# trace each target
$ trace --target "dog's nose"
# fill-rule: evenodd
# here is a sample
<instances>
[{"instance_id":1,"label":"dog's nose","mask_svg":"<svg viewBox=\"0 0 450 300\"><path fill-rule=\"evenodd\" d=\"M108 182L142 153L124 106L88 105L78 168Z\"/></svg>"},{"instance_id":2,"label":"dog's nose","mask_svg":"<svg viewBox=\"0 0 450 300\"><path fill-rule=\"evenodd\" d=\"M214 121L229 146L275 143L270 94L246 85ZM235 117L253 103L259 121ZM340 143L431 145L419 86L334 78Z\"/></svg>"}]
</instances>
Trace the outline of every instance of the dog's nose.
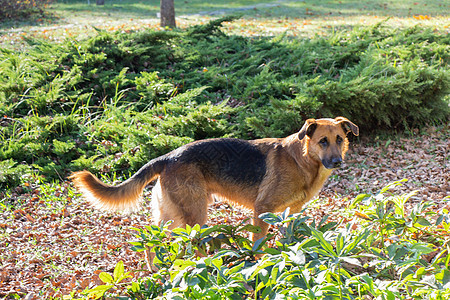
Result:
<instances>
[{"instance_id":1,"label":"dog's nose","mask_svg":"<svg viewBox=\"0 0 450 300\"><path fill-rule=\"evenodd\" d=\"M341 166L342 162L342 158L338 157L334 157L336 158L332 158L331 162L333 166L333 168L339 168Z\"/></svg>"}]
</instances>

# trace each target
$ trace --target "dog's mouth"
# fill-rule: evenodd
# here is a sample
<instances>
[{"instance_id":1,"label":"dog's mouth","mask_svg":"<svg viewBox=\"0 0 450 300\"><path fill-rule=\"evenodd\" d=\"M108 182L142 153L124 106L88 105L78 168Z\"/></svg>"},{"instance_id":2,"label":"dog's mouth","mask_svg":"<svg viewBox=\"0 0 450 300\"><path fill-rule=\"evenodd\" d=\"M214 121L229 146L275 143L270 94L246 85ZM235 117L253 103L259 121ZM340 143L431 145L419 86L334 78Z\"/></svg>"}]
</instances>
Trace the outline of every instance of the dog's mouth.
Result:
<instances>
[{"instance_id":1,"label":"dog's mouth","mask_svg":"<svg viewBox=\"0 0 450 300\"><path fill-rule=\"evenodd\" d=\"M323 164L325 168L330 169L336 169L341 167L342 165L342 158L340 157L332 157L334 158L324 159L322 160L322 164Z\"/></svg>"}]
</instances>

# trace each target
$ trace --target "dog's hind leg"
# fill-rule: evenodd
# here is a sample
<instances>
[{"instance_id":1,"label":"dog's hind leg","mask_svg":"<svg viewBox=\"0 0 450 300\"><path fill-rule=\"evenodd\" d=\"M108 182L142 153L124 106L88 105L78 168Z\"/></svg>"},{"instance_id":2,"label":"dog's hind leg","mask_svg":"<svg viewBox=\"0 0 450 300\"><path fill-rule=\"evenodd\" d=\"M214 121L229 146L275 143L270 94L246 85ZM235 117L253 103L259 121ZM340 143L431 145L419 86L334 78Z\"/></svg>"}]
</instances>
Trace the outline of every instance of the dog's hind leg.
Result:
<instances>
[{"instance_id":1,"label":"dog's hind leg","mask_svg":"<svg viewBox=\"0 0 450 300\"><path fill-rule=\"evenodd\" d=\"M185 226L186 223L177 205L172 202L170 197L165 189L162 188L160 180L157 180L156 184L152 190L152 200L151 207L152 205L152 210L153 224L160 225L161 221L173 221L169 228L171 229L179 227Z\"/></svg>"},{"instance_id":2,"label":"dog's hind leg","mask_svg":"<svg viewBox=\"0 0 450 300\"><path fill-rule=\"evenodd\" d=\"M179 170L174 177L167 176L161 178L161 190L162 200L159 207L160 213L160 220L173 220L172 228L185 226L187 223L191 226L198 224L202 225L206 223L207 219L207 207L212 198L208 190L202 174L194 169L191 169L189 173Z\"/></svg>"},{"instance_id":3,"label":"dog's hind leg","mask_svg":"<svg viewBox=\"0 0 450 300\"><path fill-rule=\"evenodd\" d=\"M192 226L196 224L204 225L207 220L207 209L208 203L212 202L212 196L207 187L207 184L202 173L197 168L182 166L165 173L163 173L153 189L152 205L154 221L157 225L162 221L173 221L170 228L182 227L188 224Z\"/></svg>"},{"instance_id":4,"label":"dog's hind leg","mask_svg":"<svg viewBox=\"0 0 450 300\"><path fill-rule=\"evenodd\" d=\"M183 227L187 224L192 226L196 224L204 225L207 220L207 206L209 201L212 200L211 195L207 192L205 183L197 177L176 175L178 176L170 178L163 177L158 180L152 191L152 211L153 223L158 225L162 222L173 221L169 227L171 229L179 227ZM145 258L148 269L152 271L158 271L152 264L155 254L149 250L145 250Z\"/></svg>"},{"instance_id":5,"label":"dog's hind leg","mask_svg":"<svg viewBox=\"0 0 450 300\"><path fill-rule=\"evenodd\" d=\"M257 233L253 233L252 236L252 240L255 241L266 236L269 226L270 225L259 218L259 215L266 212L268 212L271 210L255 210L254 213L253 221L253 225L260 227L261 231Z\"/></svg>"}]
</instances>

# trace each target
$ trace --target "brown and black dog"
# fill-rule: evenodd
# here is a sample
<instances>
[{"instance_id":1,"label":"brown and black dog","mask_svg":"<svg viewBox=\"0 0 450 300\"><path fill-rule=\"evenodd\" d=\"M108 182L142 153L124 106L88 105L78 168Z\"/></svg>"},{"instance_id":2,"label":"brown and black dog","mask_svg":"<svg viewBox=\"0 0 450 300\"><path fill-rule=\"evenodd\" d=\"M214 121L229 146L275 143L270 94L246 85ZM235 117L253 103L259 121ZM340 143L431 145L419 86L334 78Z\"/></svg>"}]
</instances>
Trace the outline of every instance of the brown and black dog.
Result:
<instances>
[{"instance_id":1,"label":"brown and black dog","mask_svg":"<svg viewBox=\"0 0 450 300\"><path fill-rule=\"evenodd\" d=\"M207 219L207 207L215 196L254 210L254 224L261 227L261 232L252 236L255 241L267 233L268 225L257 217L264 212L278 212L290 207L292 213L299 212L304 204L317 194L332 171L340 166L348 147L347 133L360 134L357 126L344 117L338 117L334 119L308 119L299 132L284 138L268 138L251 141L225 138L203 140L190 143L160 157L153 159L127 180L116 186L106 185L88 171L74 172L71 177L75 185L92 205L103 210L133 210L139 207L141 195L146 185L157 179L152 194L152 207L154 222L173 220L171 228L180 227L185 225L204 224Z\"/></svg>"}]
</instances>

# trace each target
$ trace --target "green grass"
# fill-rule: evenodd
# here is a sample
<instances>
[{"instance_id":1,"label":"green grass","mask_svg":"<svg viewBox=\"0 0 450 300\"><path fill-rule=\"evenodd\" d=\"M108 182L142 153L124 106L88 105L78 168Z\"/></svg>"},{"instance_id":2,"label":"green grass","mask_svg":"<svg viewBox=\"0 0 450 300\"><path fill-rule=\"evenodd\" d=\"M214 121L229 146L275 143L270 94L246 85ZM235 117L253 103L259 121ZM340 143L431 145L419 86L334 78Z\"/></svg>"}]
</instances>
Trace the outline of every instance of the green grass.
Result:
<instances>
[{"instance_id":1,"label":"green grass","mask_svg":"<svg viewBox=\"0 0 450 300\"><path fill-rule=\"evenodd\" d=\"M330 34L334 29L373 25L389 17L388 26L405 27L419 25L433 28L444 33L448 33L450 5L440 0L422 1L409 0L405 1L333 1L329 0L311 1L175 1L178 26L182 28L209 21L221 14L242 14L242 19L225 28L234 34L245 35L276 35L287 31L290 35L308 37L318 34ZM25 45L21 41L22 35L31 35L59 41L69 37L81 38L96 35L91 26L113 31L120 30L132 30L148 28L158 28L159 21L156 16L159 9L159 1L132 1L128 0L114 1L106 1L105 6L96 6L93 0L89 6L87 1L58 1L52 4L44 17L40 15L19 21L4 20L0 25L0 47L17 48Z\"/></svg>"},{"instance_id":2,"label":"green grass","mask_svg":"<svg viewBox=\"0 0 450 300\"><path fill-rule=\"evenodd\" d=\"M450 5L441 1L417 1L413 0L399 1L354 1L350 0L338 1L323 0L313 1L216 1L187 0L189 1L175 1L176 14L181 18L201 13L206 14L213 12L235 13L241 10L246 18L256 17L261 18L275 18L282 16L293 18L321 18L327 16L351 17L356 16L402 17L403 18L426 13L430 17L446 16ZM52 11L68 19L85 19L88 14L90 19L99 17L112 20L140 19L156 18L156 14L159 10L159 1L132 1L128 0L118 1L107 1L105 6L96 6L93 0L89 6L86 1L67 1L59 1L52 6Z\"/></svg>"}]
</instances>

